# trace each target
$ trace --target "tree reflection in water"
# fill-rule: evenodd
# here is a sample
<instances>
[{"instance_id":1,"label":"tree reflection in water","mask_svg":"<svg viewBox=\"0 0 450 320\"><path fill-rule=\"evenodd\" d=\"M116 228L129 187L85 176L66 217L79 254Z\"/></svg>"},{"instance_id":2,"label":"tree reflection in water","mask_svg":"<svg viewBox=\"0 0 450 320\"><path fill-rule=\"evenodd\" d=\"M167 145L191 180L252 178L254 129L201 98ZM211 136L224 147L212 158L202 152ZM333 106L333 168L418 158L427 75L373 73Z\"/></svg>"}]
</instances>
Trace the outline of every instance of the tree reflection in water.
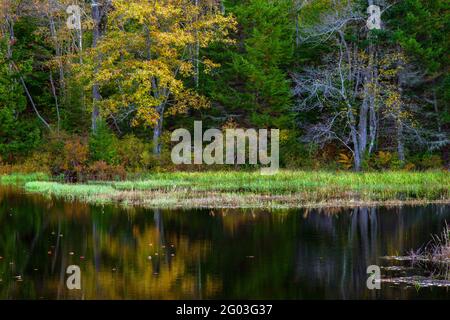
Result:
<instances>
[{"instance_id":1,"label":"tree reflection in water","mask_svg":"<svg viewBox=\"0 0 450 320\"><path fill-rule=\"evenodd\" d=\"M419 290L393 284L383 284L381 291L371 291L366 288L367 266L375 264L381 266L392 263L382 259L383 256L404 254L428 241L430 234L437 234L450 216L449 206L336 209L305 209L272 211L252 210L149 210L141 208L121 208L113 206L91 206L76 202L64 202L26 194L3 186L0 191L0 299L188 299L241 298L266 299L312 299L435 298L450 298L449 292L438 288ZM72 264L80 265L82 275L82 290L69 291L66 287L66 267Z\"/></svg>"}]
</instances>

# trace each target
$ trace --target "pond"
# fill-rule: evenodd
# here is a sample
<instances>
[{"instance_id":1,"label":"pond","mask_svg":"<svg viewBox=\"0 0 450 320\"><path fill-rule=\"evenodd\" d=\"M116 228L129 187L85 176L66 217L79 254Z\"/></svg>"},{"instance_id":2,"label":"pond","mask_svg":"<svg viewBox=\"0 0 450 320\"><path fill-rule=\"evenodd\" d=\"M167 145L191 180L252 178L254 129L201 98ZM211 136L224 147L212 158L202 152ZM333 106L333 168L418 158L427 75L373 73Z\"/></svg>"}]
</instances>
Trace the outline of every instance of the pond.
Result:
<instances>
[{"instance_id":1,"label":"pond","mask_svg":"<svg viewBox=\"0 0 450 320\"><path fill-rule=\"evenodd\" d=\"M380 290L369 290L366 285L368 265L380 265L383 278L413 276L420 272L408 263L386 260L384 256L398 256L419 248L431 239L431 235L440 233L450 217L450 205L441 205L340 209L303 209L267 211L261 210L160 210L111 206L97 206L45 198L8 187L0 187L0 299L418 299L450 299L450 287L430 286L419 286L407 283L383 282ZM68 265L79 266L81 273L81 290L69 290L66 285Z\"/></svg>"}]
</instances>

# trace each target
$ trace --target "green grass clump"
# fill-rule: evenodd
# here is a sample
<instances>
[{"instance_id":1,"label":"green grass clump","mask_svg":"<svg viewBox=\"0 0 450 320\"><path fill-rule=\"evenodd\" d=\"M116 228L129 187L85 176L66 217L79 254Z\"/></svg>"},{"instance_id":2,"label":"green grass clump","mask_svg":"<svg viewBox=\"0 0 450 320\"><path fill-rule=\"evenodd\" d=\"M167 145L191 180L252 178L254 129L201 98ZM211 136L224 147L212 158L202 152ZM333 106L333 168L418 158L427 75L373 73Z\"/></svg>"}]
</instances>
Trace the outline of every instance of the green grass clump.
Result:
<instances>
[{"instance_id":1,"label":"green grass clump","mask_svg":"<svg viewBox=\"0 0 450 320\"><path fill-rule=\"evenodd\" d=\"M368 173L330 172L280 171L277 175L266 176L256 172L230 172L164 173L147 174L140 179L118 182L92 182L88 184L63 184L51 182L28 182L25 186L27 191L64 197L70 199L79 199L91 202L121 202L133 204L147 204L152 206L191 205L200 206L206 203L220 206L222 201L238 207L254 206L264 200L266 204L272 201L278 206L294 207L327 203L340 203L398 201L440 201L449 199L450 181L448 172L441 171L419 172L372 172Z\"/></svg>"},{"instance_id":2,"label":"green grass clump","mask_svg":"<svg viewBox=\"0 0 450 320\"><path fill-rule=\"evenodd\" d=\"M16 184L25 183L31 181L46 181L50 180L50 176L48 174L44 173L30 173L26 174L20 173L13 173L15 174L1 175L0 176L0 183L3 184Z\"/></svg>"},{"instance_id":3,"label":"green grass clump","mask_svg":"<svg viewBox=\"0 0 450 320\"><path fill-rule=\"evenodd\" d=\"M29 182L25 184L26 191L33 192L41 193L47 195L52 195L69 199L87 199L99 195L112 195L116 190L110 186L100 185L86 185L68 184L64 184L53 182L40 182Z\"/></svg>"},{"instance_id":4,"label":"green grass clump","mask_svg":"<svg viewBox=\"0 0 450 320\"><path fill-rule=\"evenodd\" d=\"M448 173L436 171L428 172L387 172L365 173L339 172L340 173L324 172L281 171L277 174L272 176L265 176L257 172L212 172L190 173L161 173L150 175L141 180L120 182L112 184L115 189L122 190L165 190L188 189L194 191L236 192L280 195L305 192L322 194L324 198L336 196L344 192L353 192L373 200L386 199L436 199L449 196L450 181Z\"/></svg>"}]
</instances>

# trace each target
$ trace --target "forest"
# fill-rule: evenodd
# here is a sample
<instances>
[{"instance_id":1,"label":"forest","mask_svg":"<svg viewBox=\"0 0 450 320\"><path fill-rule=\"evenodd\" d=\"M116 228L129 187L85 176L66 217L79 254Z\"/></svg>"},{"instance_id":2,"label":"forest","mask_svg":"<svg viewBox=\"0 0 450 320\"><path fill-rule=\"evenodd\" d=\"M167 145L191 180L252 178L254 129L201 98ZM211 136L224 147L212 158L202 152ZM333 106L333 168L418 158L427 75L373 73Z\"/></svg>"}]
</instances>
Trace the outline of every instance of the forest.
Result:
<instances>
[{"instance_id":1,"label":"forest","mask_svg":"<svg viewBox=\"0 0 450 320\"><path fill-rule=\"evenodd\" d=\"M450 93L450 2L445 0L93 0L0 0L0 174L44 172L67 181L125 179L128 175L140 173L223 169L227 166L174 165L170 160L170 133L177 128L193 129L195 119L210 128L259 128L280 130L280 166L290 170L371 171L397 170L412 171L444 169L449 167ZM379 28L368 28L369 5L380 7ZM251 165L232 169L252 170Z\"/></svg>"},{"instance_id":2,"label":"forest","mask_svg":"<svg viewBox=\"0 0 450 320\"><path fill-rule=\"evenodd\" d=\"M146 313L162 310L164 315L175 315L175 306L213 303L215 309L234 300L231 315L250 315L233 310L251 303L274 304L274 310L285 310L297 300L313 301L316 314L318 300L413 300L450 299L450 0L0 0L0 300L180 300L170 304L145 302ZM14 314L22 309L13 304Z\"/></svg>"}]
</instances>

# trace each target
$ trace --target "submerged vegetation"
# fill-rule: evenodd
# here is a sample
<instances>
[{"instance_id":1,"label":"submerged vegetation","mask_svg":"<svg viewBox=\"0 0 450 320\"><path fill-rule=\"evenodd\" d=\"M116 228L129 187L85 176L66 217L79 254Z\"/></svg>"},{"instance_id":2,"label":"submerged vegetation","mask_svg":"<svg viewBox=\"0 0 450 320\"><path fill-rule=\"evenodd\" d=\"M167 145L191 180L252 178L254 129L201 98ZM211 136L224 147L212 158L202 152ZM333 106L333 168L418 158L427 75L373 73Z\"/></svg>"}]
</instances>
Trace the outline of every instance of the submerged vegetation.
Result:
<instances>
[{"instance_id":1,"label":"submerged vegetation","mask_svg":"<svg viewBox=\"0 0 450 320\"><path fill-rule=\"evenodd\" d=\"M415 252L411 254L412 261L429 262L435 264L441 265L443 264L447 266L447 276L450 281L450 273L448 272L450 267L450 229L447 223L445 227L440 235L434 235L429 243L422 249Z\"/></svg>"},{"instance_id":2,"label":"submerged vegetation","mask_svg":"<svg viewBox=\"0 0 450 320\"><path fill-rule=\"evenodd\" d=\"M395 284L405 284L411 286L415 286L418 291L423 287L450 287L450 230L446 221L444 229L440 234L432 235L432 239L420 249L411 251L407 256L402 256L384 257L387 259L393 261L406 263L410 265L410 270L414 272L413 275L388 278L383 279L384 282ZM405 270L405 267L399 266L396 270Z\"/></svg>"},{"instance_id":3,"label":"submerged vegetation","mask_svg":"<svg viewBox=\"0 0 450 320\"><path fill-rule=\"evenodd\" d=\"M298 207L306 206L352 205L388 202L449 202L450 180L446 172L433 171L427 172L397 172L371 173L282 171L275 175L265 176L257 172L214 172L192 173L158 173L149 175L140 180L108 182L92 182L85 184L67 184L45 181L27 182L24 188L30 192L96 203L115 202L126 204L134 204L152 207Z\"/></svg>"}]
</instances>

